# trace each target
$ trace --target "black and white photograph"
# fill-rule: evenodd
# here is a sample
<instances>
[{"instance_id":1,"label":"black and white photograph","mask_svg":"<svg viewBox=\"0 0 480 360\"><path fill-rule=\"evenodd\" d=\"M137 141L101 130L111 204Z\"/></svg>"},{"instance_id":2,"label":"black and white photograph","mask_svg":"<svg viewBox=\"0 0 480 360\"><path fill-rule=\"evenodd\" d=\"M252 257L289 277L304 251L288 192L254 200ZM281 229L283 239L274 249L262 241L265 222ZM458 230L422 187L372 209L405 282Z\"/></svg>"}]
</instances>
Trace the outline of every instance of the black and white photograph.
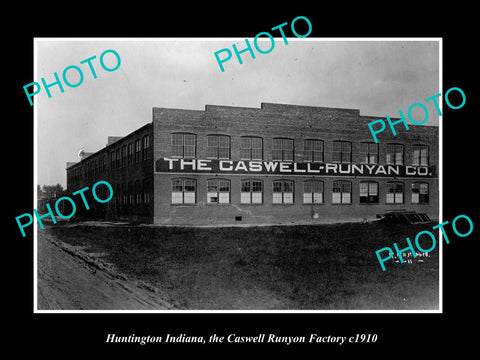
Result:
<instances>
[{"instance_id":1,"label":"black and white photograph","mask_svg":"<svg viewBox=\"0 0 480 360\"><path fill-rule=\"evenodd\" d=\"M265 36L250 41L243 39L36 39L36 69L40 92L31 96L36 106L37 146L37 212L43 217L37 225L37 310L266 311L441 311L439 249L431 244L439 235L415 237L418 232L431 229L440 220L440 166L439 115L441 39L371 39L273 38Z\"/></svg>"},{"instance_id":2,"label":"black and white photograph","mask_svg":"<svg viewBox=\"0 0 480 360\"><path fill-rule=\"evenodd\" d=\"M473 9L461 4L404 4L331 4L256 6L226 3L216 6L183 4L180 12L171 4L152 3L75 5L33 4L8 12L13 22L4 21L4 127L5 258L6 348L19 356L45 356L52 360L66 356L155 358L212 355L282 356L299 358L397 356L417 358L451 350L459 356L472 354L476 342L475 321L478 241L478 207L476 187L476 83Z\"/></svg>"}]
</instances>

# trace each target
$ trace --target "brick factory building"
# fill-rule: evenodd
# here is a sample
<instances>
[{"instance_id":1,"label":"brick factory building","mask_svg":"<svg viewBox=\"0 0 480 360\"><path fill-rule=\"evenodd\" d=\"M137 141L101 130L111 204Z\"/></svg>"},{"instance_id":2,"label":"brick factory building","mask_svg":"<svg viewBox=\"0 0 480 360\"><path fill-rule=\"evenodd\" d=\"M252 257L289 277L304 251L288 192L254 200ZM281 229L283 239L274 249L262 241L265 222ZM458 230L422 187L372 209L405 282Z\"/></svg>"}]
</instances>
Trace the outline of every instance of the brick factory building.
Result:
<instances>
[{"instance_id":1,"label":"brick factory building","mask_svg":"<svg viewBox=\"0 0 480 360\"><path fill-rule=\"evenodd\" d=\"M398 136L386 131L379 136L379 143L375 144L367 124L380 117L361 116L359 110L263 103L260 108L253 108L206 105L204 110L153 108L153 121L122 138L110 137L106 146L95 153L83 153L84 158L78 163L67 163L67 190L73 192L102 180L108 181L114 189L114 198L104 205L90 200L91 209L85 215L114 220L124 220L160 224L193 224L291 223L369 220L384 212L405 210L425 213L433 219L438 219L439 206L438 155L439 140L437 127L409 125L408 132L401 123L394 126Z\"/></svg>"}]
</instances>

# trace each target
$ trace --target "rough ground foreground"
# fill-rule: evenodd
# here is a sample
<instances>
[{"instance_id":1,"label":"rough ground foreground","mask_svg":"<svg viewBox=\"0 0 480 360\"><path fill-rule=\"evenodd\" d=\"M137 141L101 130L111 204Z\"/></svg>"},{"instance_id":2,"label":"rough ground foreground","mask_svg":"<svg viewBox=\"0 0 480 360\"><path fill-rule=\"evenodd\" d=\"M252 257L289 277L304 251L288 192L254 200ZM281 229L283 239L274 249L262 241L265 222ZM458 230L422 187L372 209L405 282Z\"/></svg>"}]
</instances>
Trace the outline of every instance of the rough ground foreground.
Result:
<instances>
[{"instance_id":1,"label":"rough ground foreground","mask_svg":"<svg viewBox=\"0 0 480 360\"><path fill-rule=\"evenodd\" d=\"M46 232L38 231L38 310L154 310L173 309L172 305L163 300L159 291L151 286L138 281L133 281L113 269L110 265L103 262L99 258L83 252L81 248L72 246L58 241Z\"/></svg>"}]
</instances>

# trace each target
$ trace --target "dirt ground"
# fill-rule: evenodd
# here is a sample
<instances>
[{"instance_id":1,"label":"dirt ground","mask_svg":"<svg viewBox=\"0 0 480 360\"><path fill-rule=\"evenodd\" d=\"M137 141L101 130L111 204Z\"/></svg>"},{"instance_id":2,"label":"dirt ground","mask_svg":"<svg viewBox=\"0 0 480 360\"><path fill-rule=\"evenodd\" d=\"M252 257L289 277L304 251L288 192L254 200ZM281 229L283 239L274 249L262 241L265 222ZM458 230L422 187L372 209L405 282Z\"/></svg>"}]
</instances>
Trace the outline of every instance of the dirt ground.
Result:
<instances>
[{"instance_id":1,"label":"dirt ground","mask_svg":"<svg viewBox=\"0 0 480 360\"><path fill-rule=\"evenodd\" d=\"M40 309L97 309L132 310L155 309L201 310L438 310L439 292L438 251L428 253L429 257L410 259L403 264L391 260L385 273L381 270L374 250L402 241L427 228L432 228L431 224L405 225L401 224L361 223L303 226L185 228L89 223L64 223L51 226L39 232L39 286L38 303Z\"/></svg>"},{"instance_id":2,"label":"dirt ground","mask_svg":"<svg viewBox=\"0 0 480 360\"><path fill-rule=\"evenodd\" d=\"M80 247L74 247L60 242L47 233L38 231L38 296L37 300L38 310L157 310L172 309L172 305L165 301L155 288L129 279L125 276L117 272L107 264L89 254L83 252Z\"/></svg>"}]
</instances>

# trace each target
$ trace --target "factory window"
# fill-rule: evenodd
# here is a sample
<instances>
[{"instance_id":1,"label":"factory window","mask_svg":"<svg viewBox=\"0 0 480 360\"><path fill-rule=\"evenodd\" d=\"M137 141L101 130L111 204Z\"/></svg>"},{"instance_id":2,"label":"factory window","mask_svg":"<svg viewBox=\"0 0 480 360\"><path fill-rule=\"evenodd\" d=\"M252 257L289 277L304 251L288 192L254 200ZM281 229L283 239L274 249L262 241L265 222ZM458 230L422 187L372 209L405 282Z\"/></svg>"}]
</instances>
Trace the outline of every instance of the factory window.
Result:
<instances>
[{"instance_id":1,"label":"factory window","mask_svg":"<svg viewBox=\"0 0 480 360\"><path fill-rule=\"evenodd\" d=\"M138 205L140 205L142 201L142 191L139 179L135 181L134 190L135 204Z\"/></svg>"},{"instance_id":2,"label":"factory window","mask_svg":"<svg viewBox=\"0 0 480 360\"><path fill-rule=\"evenodd\" d=\"M125 183L122 183L122 205L126 205L127 203L127 188Z\"/></svg>"},{"instance_id":3,"label":"factory window","mask_svg":"<svg viewBox=\"0 0 480 360\"><path fill-rule=\"evenodd\" d=\"M286 138L274 138L272 146L272 160L277 161L294 161L294 140Z\"/></svg>"},{"instance_id":4,"label":"factory window","mask_svg":"<svg viewBox=\"0 0 480 360\"><path fill-rule=\"evenodd\" d=\"M316 180L308 180L304 182L303 191L303 204L319 204L323 203L323 182Z\"/></svg>"},{"instance_id":5,"label":"factory window","mask_svg":"<svg viewBox=\"0 0 480 360\"><path fill-rule=\"evenodd\" d=\"M350 204L351 202L351 182L347 181L334 181L333 184L332 199L332 203L335 204Z\"/></svg>"},{"instance_id":6,"label":"factory window","mask_svg":"<svg viewBox=\"0 0 480 360\"><path fill-rule=\"evenodd\" d=\"M428 183L418 182L412 184L412 194L411 203L414 204L428 204L429 202L429 192Z\"/></svg>"},{"instance_id":7,"label":"factory window","mask_svg":"<svg viewBox=\"0 0 480 360\"><path fill-rule=\"evenodd\" d=\"M260 180L241 180L241 204L263 204L263 182Z\"/></svg>"},{"instance_id":8,"label":"factory window","mask_svg":"<svg viewBox=\"0 0 480 360\"><path fill-rule=\"evenodd\" d=\"M273 195L272 200L273 204L293 204L294 200L294 181L289 181L282 180L278 181L273 181Z\"/></svg>"},{"instance_id":9,"label":"factory window","mask_svg":"<svg viewBox=\"0 0 480 360\"><path fill-rule=\"evenodd\" d=\"M121 188L119 184L115 184L115 193L114 191L115 205L117 206L121 204Z\"/></svg>"},{"instance_id":10,"label":"factory window","mask_svg":"<svg viewBox=\"0 0 480 360\"><path fill-rule=\"evenodd\" d=\"M428 155L429 157L428 150L429 150L427 145L413 145L413 158L412 165L415 166L428 166L429 160Z\"/></svg>"},{"instance_id":11,"label":"factory window","mask_svg":"<svg viewBox=\"0 0 480 360\"><path fill-rule=\"evenodd\" d=\"M192 134L184 133L174 133L171 138L172 140L172 157L185 158L196 158L196 135Z\"/></svg>"},{"instance_id":12,"label":"factory window","mask_svg":"<svg viewBox=\"0 0 480 360\"><path fill-rule=\"evenodd\" d=\"M243 136L245 137L241 137L241 143L240 156L242 160L263 160L263 139L260 137Z\"/></svg>"},{"instance_id":13,"label":"factory window","mask_svg":"<svg viewBox=\"0 0 480 360\"><path fill-rule=\"evenodd\" d=\"M121 166L124 167L126 166L127 162L127 146L125 145L126 146L122 146L122 161Z\"/></svg>"},{"instance_id":14,"label":"factory window","mask_svg":"<svg viewBox=\"0 0 480 360\"><path fill-rule=\"evenodd\" d=\"M172 179L172 204L192 204L196 203L196 180L192 179Z\"/></svg>"},{"instance_id":15,"label":"factory window","mask_svg":"<svg viewBox=\"0 0 480 360\"><path fill-rule=\"evenodd\" d=\"M226 204L230 203L230 181L223 179L211 179L207 181L207 204Z\"/></svg>"},{"instance_id":16,"label":"factory window","mask_svg":"<svg viewBox=\"0 0 480 360\"><path fill-rule=\"evenodd\" d=\"M334 141L333 144L332 161L335 162L346 163L350 163L351 161L351 143L347 141Z\"/></svg>"},{"instance_id":17,"label":"factory window","mask_svg":"<svg viewBox=\"0 0 480 360\"><path fill-rule=\"evenodd\" d=\"M207 135L207 158L224 159L230 159L230 137L225 135Z\"/></svg>"},{"instance_id":18,"label":"factory window","mask_svg":"<svg viewBox=\"0 0 480 360\"><path fill-rule=\"evenodd\" d=\"M103 170L102 168L103 173L106 173L107 171L107 156L105 153L102 158L102 164Z\"/></svg>"},{"instance_id":19,"label":"factory window","mask_svg":"<svg viewBox=\"0 0 480 360\"><path fill-rule=\"evenodd\" d=\"M121 150L119 147L116 151L116 167L117 169L121 168Z\"/></svg>"},{"instance_id":20,"label":"factory window","mask_svg":"<svg viewBox=\"0 0 480 360\"><path fill-rule=\"evenodd\" d=\"M143 198L143 203L145 204L149 204L150 202L150 194L149 181L146 179L145 178L142 182Z\"/></svg>"},{"instance_id":21,"label":"factory window","mask_svg":"<svg viewBox=\"0 0 480 360\"><path fill-rule=\"evenodd\" d=\"M149 156L150 141L150 137L149 135L145 135L142 139L143 145L143 151L142 160L147 160L147 159Z\"/></svg>"},{"instance_id":22,"label":"factory window","mask_svg":"<svg viewBox=\"0 0 480 360\"><path fill-rule=\"evenodd\" d=\"M130 180L130 182L128 182L128 205L133 205L134 201L134 191L133 184Z\"/></svg>"},{"instance_id":23,"label":"factory window","mask_svg":"<svg viewBox=\"0 0 480 360\"><path fill-rule=\"evenodd\" d=\"M364 204L373 203L377 203L379 202L378 191L378 183L376 182L360 182L360 203L366 203Z\"/></svg>"},{"instance_id":24,"label":"factory window","mask_svg":"<svg viewBox=\"0 0 480 360\"><path fill-rule=\"evenodd\" d=\"M403 183L397 182L391 182L386 184L386 203L389 204L399 204L403 203L404 186Z\"/></svg>"},{"instance_id":25,"label":"factory window","mask_svg":"<svg viewBox=\"0 0 480 360\"><path fill-rule=\"evenodd\" d=\"M371 142L362 142L364 143L360 143L360 147L361 163L370 164L377 164L378 162L378 144Z\"/></svg>"},{"instance_id":26,"label":"factory window","mask_svg":"<svg viewBox=\"0 0 480 360\"><path fill-rule=\"evenodd\" d=\"M139 139L135 140L135 163L138 163L140 161L141 145L141 141L142 140Z\"/></svg>"},{"instance_id":27,"label":"factory window","mask_svg":"<svg viewBox=\"0 0 480 360\"><path fill-rule=\"evenodd\" d=\"M128 146L128 159L127 164L130 165L133 163L133 143L129 143Z\"/></svg>"},{"instance_id":28,"label":"factory window","mask_svg":"<svg viewBox=\"0 0 480 360\"><path fill-rule=\"evenodd\" d=\"M403 165L404 151L404 145L400 144L386 144L386 150L385 148L386 156L386 164L389 165Z\"/></svg>"},{"instance_id":29,"label":"factory window","mask_svg":"<svg viewBox=\"0 0 480 360\"><path fill-rule=\"evenodd\" d=\"M304 161L307 162L323 162L323 140L307 139L305 140L304 141Z\"/></svg>"}]
</instances>

